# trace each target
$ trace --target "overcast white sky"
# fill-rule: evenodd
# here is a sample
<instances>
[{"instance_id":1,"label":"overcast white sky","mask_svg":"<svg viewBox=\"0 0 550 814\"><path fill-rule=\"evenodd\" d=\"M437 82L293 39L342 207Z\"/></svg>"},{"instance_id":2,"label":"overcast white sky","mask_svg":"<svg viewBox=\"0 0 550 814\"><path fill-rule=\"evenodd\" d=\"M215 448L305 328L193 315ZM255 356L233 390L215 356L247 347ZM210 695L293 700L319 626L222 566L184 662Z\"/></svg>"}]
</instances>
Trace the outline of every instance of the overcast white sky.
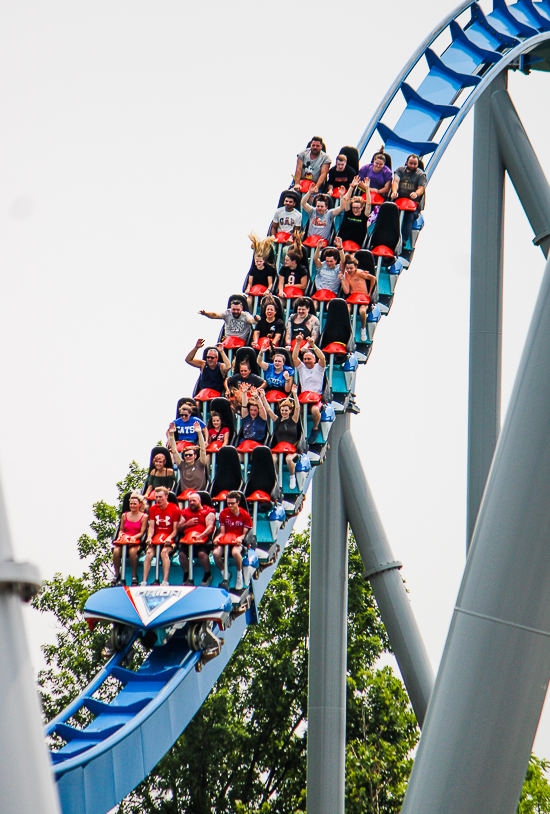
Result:
<instances>
[{"instance_id":1,"label":"overcast white sky","mask_svg":"<svg viewBox=\"0 0 550 814\"><path fill-rule=\"evenodd\" d=\"M248 231L265 232L281 191L289 182L296 154L314 134L322 135L333 158L343 144L356 144L376 106L411 52L452 5L428 0L387 2L382 11L357 0L314 4L284 0L273 6L245 0L200 4L130 0L84 2L23 0L3 7L0 19L0 261L5 282L0 305L4 394L0 407L0 464L16 556L38 564L44 577L80 569L75 542L92 520L91 505L99 499L114 500L116 484L133 458L143 465L173 417L177 398L191 392L195 376L182 360L199 335L213 342L219 326L197 315L200 308L221 309L230 293L239 290L250 260ZM357 388L362 414L352 420L353 431L396 558L402 559L410 597L435 668L439 663L464 564L472 117L463 124L430 183L424 228L411 269L400 280L392 312L377 330L374 350ZM531 245L532 232L510 187L507 193L503 406L505 410L544 266L542 252ZM542 163L548 174L548 76L510 75L510 91ZM52 635L51 623L26 610L33 662L40 665L39 644ZM539 756L550 757L550 720L542 720L536 747Z\"/></svg>"}]
</instances>

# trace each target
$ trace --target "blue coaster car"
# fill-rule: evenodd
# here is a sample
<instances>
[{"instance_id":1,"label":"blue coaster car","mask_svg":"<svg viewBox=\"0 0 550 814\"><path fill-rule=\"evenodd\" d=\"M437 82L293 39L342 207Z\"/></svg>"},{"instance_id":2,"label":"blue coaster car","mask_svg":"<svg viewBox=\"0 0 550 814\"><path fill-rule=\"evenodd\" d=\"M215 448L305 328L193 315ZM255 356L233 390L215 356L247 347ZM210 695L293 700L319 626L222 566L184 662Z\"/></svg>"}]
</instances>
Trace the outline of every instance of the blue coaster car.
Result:
<instances>
[{"instance_id":1,"label":"blue coaster car","mask_svg":"<svg viewBox=\"0 0 550 814\"><path fill-rule=\"evenodd\" d=\"M114 624L112 642L113 649L122 649L135 634L141 631L143 638L147 636L150 644L164 644L178 631L187 636L188 645L194 650L212 650L211 655L217 655L223 642L215 636L214 624L220 631L230 624L233 606L230 594L223 589L188 586L168 586L151 585L132 587L125 586L101 589L88 598L84 608L84 617L92 629L97 621L108 621Z\"/></svg>"}]
</instances>

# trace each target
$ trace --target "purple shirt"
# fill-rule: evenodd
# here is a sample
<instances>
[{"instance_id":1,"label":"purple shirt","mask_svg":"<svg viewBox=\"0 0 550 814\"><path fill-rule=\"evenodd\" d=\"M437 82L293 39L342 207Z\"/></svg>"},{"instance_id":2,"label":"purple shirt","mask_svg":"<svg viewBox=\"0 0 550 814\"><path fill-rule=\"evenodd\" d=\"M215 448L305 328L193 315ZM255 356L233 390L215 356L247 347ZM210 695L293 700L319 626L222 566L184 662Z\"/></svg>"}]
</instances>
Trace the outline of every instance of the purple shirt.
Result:
<instances>
[{"instance_id":1,"label":"purple shirt","mask_svg":"<svg viewBox=\"0 0 550 814\"><path fill-rule=\"evenodd\" d=\"M385 165L380 172L374 172L372 163L362 167L359 172L360 179L364 181L367 176L370 181L370 186L374 189L381 189L386 183L392 179L392 171Z\"/></svg>"}]
</instances>

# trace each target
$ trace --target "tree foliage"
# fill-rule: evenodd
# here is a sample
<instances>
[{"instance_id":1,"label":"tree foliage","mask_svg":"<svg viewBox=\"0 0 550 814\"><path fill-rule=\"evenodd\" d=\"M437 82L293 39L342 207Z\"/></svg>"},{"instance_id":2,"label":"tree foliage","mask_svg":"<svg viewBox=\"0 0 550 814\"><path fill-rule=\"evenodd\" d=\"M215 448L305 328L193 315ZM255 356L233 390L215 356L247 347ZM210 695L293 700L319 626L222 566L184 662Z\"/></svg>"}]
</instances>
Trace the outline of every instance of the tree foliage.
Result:
<instances>
[{"instance_id":1,"label":"tree foliage","mask_svg":"<svg viewBox=\"0 0 550 814\"><path fill-rule=\"evenodd\" d=\"M260 605L259 625L250 627L210 695L181 737L144 782L119 805L119 814L191 812L195 814L295 814L306 809L308 595L309 587L309 531L293 535ZM400 811L412 763L411 754L419 735L403 686L389 668L376 669L376 659L390 646L368 584L362 578L362 562L351 538L349 566L346 777L346 810L348 814L393 814ZM55 644L43 646L46 663L38 678L46 720L50 720L86 686L104 661L108 629L99 625L91 635L81 613L88 595L109 583L112 575L110 541L116 529L123 493L141 484L146 474L134 461L126 478L117 485L119 496L117 507L101 501L93 506L92 535L84 534L78 539L78 550L85 567L81 577L54 575L33 602L37 609L54 614L58 627ZM549 763L531 758L517 814L550 814L550 787L544 775Z\"/></svg>"},{"instance_id":2,"label":"tree foliage","mask_svg":"<svg viewBox=\"0 0 550 814\"><path fill-rule=\"evenodd\" d=\"M530 759L517 811L517 814L550 814L550 785L545 775L550 765L550 761L546 760L540 759L532 755Z\"/></svg>"},{"instance_id":3,"label":"tree foliage","mask_svg":"<svg viewBox=\"0 0 550 814\"><path fill-rule=\"evenodd\" d=\"M92 535L82 534L77 543L80 559L86 562L85 569L80 576L63 576L58 573L50 580L44 582L41 591L33 600L32 605L42 612L52 612L57 624L55 643L42 646L46 667L38 673L38 683L45 717L48 722L71 702L91 680L105 659L105 652L109 631L105 626L99 626L92 636L82 614L85 602L92 593L109 584L112 576L112 551L110 543L118 525L123 497L126 492L141 487L147 472L141 468L133 461L125 478L117 484L118 500L116 507L100 501L93 505L94 520L91 524Z\"/></svg>"}]
</instances>

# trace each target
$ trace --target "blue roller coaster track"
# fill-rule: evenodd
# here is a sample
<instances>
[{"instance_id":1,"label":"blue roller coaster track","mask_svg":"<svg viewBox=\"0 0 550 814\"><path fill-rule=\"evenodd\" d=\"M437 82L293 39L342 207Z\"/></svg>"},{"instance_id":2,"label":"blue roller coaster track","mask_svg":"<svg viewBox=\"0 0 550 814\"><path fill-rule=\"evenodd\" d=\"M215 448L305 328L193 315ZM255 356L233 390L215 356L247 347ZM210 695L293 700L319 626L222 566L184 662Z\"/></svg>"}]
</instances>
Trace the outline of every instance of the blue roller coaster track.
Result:
<instances>
[{"instance_id":1,"label":"blue roller coaster track","mask_svg":"<svg viewBox=\"0 0 550 814\"><path fill-rule=\"evenodd\" d=\"M256 611L291 534L297 513L292 511L273 540L267 532L266 541L277 544L276 556L251 584L251 603L223 632L224 643L218 656L208 661L176 637L162 646L154 647L144 664L135 672L122 666L133 644L133 639L101 669L87 688L45 728L47 736L58 735L66 744L52 755L52 763L64 814L103 814L111 809L145 778L180 735L201 706L249 626L256 621ZM395 167L403 163L409 153L423 156L429 180L462 120L495 77L505 69L550 71L550 0L522 0L507 6L504 0L494 0L493 10L485 15L478 2L463 2L428 35L399 74L375 112L359 142L359 155L383 142ZM349 393L353 391L355 369L335 364L332 373L336 412L350 409ZM399 268L394 266L380 273L379 292L386 295L389 308ZM117 680L122 688L109 703L94 698L107 681ZM96 718L81 730L67 723L83 707ZM400 92L406 104L393 127L385 123ZM424 59L424 76L414 88L410 78ZM363 352L355 355L359 363L367 361L373 334ZM316 471L312 467L302 485L305 494ZM418 234L418 225L413 232L413 243Z\"/></svg>"}]
</instances>

